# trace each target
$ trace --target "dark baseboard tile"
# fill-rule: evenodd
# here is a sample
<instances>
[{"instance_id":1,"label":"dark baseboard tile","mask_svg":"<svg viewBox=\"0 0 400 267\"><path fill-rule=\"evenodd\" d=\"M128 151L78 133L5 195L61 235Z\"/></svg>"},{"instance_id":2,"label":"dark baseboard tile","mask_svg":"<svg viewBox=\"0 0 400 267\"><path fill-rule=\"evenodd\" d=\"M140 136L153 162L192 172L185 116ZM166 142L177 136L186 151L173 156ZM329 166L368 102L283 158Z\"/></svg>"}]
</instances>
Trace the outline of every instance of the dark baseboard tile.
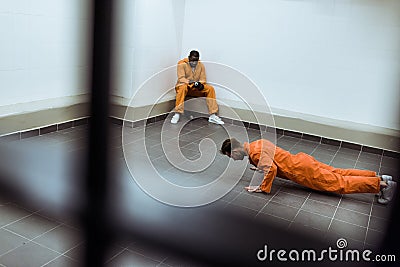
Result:
<instances>
[{"instance_id":1,"label":"dark baseboard tile","mask_svg":"<svg viewBox=\"0 0 400 267\"><path fill-rule=\"evenodd\" d=\"M48 134L46 133L56 132L58 128L57 124L53 125L45 127L39 129L39 135Z\"/></svg>"},{"instance_id":2,"label":"dark baseboard tile","mask_svg":"<svg viewBox=\"0 0 400 267\"><path fill-rule=\"evenodd\" d=\"M260 127L260 125L258 124L253 123L249 123L248 128L250 129L261 130Z\"/></svg>"},{"instance_id":3,"label":"dark baseboard tile","mask_svg":"<svg viewBox=\"0 0 400 267\"><path fill-rule=\"evenodd\" d=\"M360 151L362 149L362 145L351 143L343 141L342 140L341 147L351 149Z\"/></svg>"},{"instance_id":4,"label":"dark baseboard tile","mask_svg":"<svg viewBox=\"0 0 400 267\"><path fill-rule=\"evenodd\" d=\"M109 117L111 123L121 126L127 127L130 128L142 127L156 122L165 120L167 118L168 114L162 114L157 116L156 116L145 119L140 120L136 121L130 121L114 117Z\"/></svg>"},{"instance_id":5,"label":"dark baseboard tile","mask_svg":"<svg viewBox=\"0 0 400 267\"><path fill-rule=\"evenodd\" d=\"M124 120L120 119L114 118L111 122L117 125L118 125L129 128L133 128L142 127L146 125L147 120L131 121Z\"/></svg>"},{"instance_id":6,"label":"dark baseboard tile","mask_svg":"<svg viewBox=\"0 0 400 267\"><path fill-rule=\"evenodd\" d=\"M132 125L133 128L142 127L146 126L146 121L148 120L146 120L142 119L144 120L134 121Z\"/></svg>"},{"instance_id":7,"label":"dark baseboard tile","mask_svg":"<svg viewBox=\"0 0 400 267\"><path fill-rule=\"evenodd\" d=\"M233 119L226 118L222 118L221 116L221 118L224 122L226 125L233 125Z\"/></svg>"},{"instance_id":8,"label":"dark baseboard tile","mask_svg":"<svg viewBox=\"0 0 400 267\"><path fill-rule=\"evenodd\" d=\"M321 144L326 144L334 146L339 146L341 145L341 141L332 139L330 139L322 137L321 140Z\"/></svg>"},{"instance_id":9,"label":"dark baseboard tile","mask_svg":"<svg viewBox=\"0 0 400 267\"><path fill-rule=\"evenodd\" d=\"M123 121L123 127L132 128L133 128L133 123L135 122L131 121L125 121L127 120Z\"/></svg>"},{"instance_id":10,"label":"dark baseboard tile","mask_svg":"<svg viewBox=\"0 0 400 267\"><path fill-rule=\"evenodd\" d=\"M362 147L362 152L365 152L375 154L382 155L383 153L383 149L374 148L365 146Z\"/></svg>"},{"instance_id":11,"label":"dark baseboard tile","mask_svg":"<svg viewBox=\"0 0 400 267\"><path fill-rule=\"evenodd\" d=\"M277 135L282 135L280 136L284 135L284 130L282 129L272 127L268 126L266 130L267 132L271 133L275 133Z\"/></svg>"},{"instance_id":12,"label":"dark baseboard tile","mask_svg":"<svg viewBox=\"0 0 400 267\"><path fill-rule=\"evenodd\" d=\"M383 152L383 156L394 158L400 159L400 153L392 151L384 150Z\"/></svg>"},{"instance_id":13,"label":"dark baseboard tile","mask_svg":"<svg viewBox=\"0 0 400 267\"><path fill-rule=\"evenodd\" d=\"M156 118L156 122L165 120L168 116L168 113L164 113L164 114L159 115L154 118Z\"/></svg>"},{"instance_id":14,"label":"dark baseboard tile","mask_svg":"<svg viewBox=\"0 0 400 267\"><path fill-rule=\"evenodd\" d=\"M0 143L5 143L13 141L20 140L21 138L21 133L19 132L15 133L14 133L6 135L0 136Z\"/></svg>"},{"instance_id":15,"label":"dark baseboard tile","mask_svg":"<svg viewBox=\"0 0 400 267\"><path fill-rule=\"evenodd\" d=\"M321 141L322 137L308 134L303 133L302 138L302 139L315 142L321 143Z\"/></svg>"},{"instance_id":16,"label":"dark baseboard tile","mask_svg":"<svg viewBox=\"0 0 400 267\"><path fill-rule=\"evenodd\" d=\"M146 125L147 125L157 122L156 117L151 117L146 120Z\"/></svg>"},{"instance_id":17,"label":"dark baseboard tile","mask_svg":"<svg viewBox=\"0 0 400 267\"><path fill-rule=\"evenodd\" d=\"M73 127L84 125L88 124L89 122L89 118L80 118L82 119L78 119L71 122L73 122Z\"/></svg>"},{"instance_id":18,"label":"dark baseboard tile","mask_svg":"<svg viewBox=\"0 0 400 267\"><path fill-rule=\"evenodd\" d=\"M117 118L113 117L109 117L110 122L113 124L115 124L121 126L124 124L124 120Z\"/></svg>"},{"instance_id":19,"label":"dark baseboard tile","mask_svg":"<svg viewBox=\"0 0 400 267\"><path fill-rule=\"evenodd\" d=\"M297 138L301 139L303 134L302 133L288 130L284 130L283 136L284 134L284 136L288 136Z\"/></svg>"},{"instance_id":20,"label":"dark baseboard tile","mask_svg":"<svg viewBox=\"0 0 400 267\"><path fill-rule=\"evenodd\" d=\"M263 132L267 132L268 127L265 125L259 125L259 130Z\"/></svg>"},{"instance_id":21,"label":"dark baseboard tile","mask_svg":"<svg viewBox=\"0 0 400 267\"><path fill-rule=\"evenodd\" d=\"M73 121L68 121L70 122L61 123L57 125L58 129L57 129L58 131L67 129L73 127Z\"/></svg>"},{"instance_id":22,"label":"dark baseboard tile","mask_svg":"<svg viewBox=\"0 0 400 267\"><path fill-rule=\"evenodd\" d=\"M21 133L21 139L23 139L32 137L39 136L40 130L41 129L32 129L34 130L30 130L22 132Z\"/></svg>"},{"instance_id":23,"label":"dark baseboard tile","mask_svg":"<svg viewBox=\"0 0 400 267\"><path fill-rule=\"evenodd\" d=\"M238 126L242 126L246 128L248 128L249 124L249 122L244 121L232 120L232 125Z\"/></svg>"}]
</instances>

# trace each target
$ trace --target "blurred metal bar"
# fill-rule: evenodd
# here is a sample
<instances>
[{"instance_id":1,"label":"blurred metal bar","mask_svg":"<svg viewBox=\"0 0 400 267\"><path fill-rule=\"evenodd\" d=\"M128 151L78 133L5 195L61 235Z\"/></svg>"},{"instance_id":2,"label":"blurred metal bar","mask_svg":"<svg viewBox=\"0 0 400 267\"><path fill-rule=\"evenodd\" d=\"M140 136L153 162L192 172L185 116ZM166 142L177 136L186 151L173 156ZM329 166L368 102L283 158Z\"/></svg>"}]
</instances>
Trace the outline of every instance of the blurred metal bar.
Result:
<instances>
[{"instance_id":1,"label":"blurred metal bar","mask_svg":"<svg viewBox=\"0 0 400 267\"><path fill-rule=\"evenodd\" d=\"M108 129L110 69L111 55L112 31L112 0L94 0L93 5L93 37L91 91L91 115L89 133L89 140L88 171L85 185L87 200L84 210L84 217L87 242L85 264L87 266L102 266L105 261L105 253L107 246L110 242L110 232L107 228L105 212L105 208L107 200L108 168Z\"/></svg>"},{"instance_id":2,"label":"blurred metal bar","mask_svg":"<svg viewBox=\"0 0 400 267\"><path fill-rule=\"evenodd\" d=\"M398 243L400 236L400 231L399 227L400 223L400 216L398 216L398 212L400 209L400 203L399 191L398 187L393 200L392 201L389 214L387 218L389 221L389 223L383 234L384 238L382 243L383 245L378 253L381 255L396 254L396 261L392 262L385 262L386 266L399 266L400 248Z\"/></svg>"}]
</instances>

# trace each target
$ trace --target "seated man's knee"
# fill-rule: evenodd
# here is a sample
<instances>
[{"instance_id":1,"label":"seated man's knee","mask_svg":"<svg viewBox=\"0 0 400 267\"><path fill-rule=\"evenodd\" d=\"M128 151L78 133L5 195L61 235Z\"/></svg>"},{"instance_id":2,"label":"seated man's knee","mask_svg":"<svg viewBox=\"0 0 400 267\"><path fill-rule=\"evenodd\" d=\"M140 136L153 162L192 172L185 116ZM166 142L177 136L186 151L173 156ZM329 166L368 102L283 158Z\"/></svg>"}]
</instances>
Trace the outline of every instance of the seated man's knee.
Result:
<instances>
[{"instance_id":1,"label":"seated man's knee","mask_svg":"<svg viewBox=\"0 0 400 267\"><path fill-rule=\"evenodd\" d=\"M208 84L204 84L204 90L211 91L215 91L214 87L213 86Z\"/></svg>"},{"instance_id":2,"label":"seated man's knee","mask_svg":"<svg viewBox=\"0 0 400 267\"><path fill-rule=\"evenodd\" d=\"M175 89L177 93L186 92L188 91L188 86L185 84L181 84L183 85L176 86Z\"/></svg>"}]
</instances>

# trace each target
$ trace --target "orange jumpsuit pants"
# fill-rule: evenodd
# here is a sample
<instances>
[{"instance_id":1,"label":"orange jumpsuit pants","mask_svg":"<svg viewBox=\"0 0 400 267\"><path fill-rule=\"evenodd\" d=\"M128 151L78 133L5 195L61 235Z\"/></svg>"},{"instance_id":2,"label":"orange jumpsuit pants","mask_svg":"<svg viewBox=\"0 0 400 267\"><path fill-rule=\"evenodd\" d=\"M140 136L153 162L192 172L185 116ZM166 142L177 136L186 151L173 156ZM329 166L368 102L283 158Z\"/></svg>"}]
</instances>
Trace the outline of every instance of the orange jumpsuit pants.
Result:
<instances>
[{"instance_id":1,"label":"orange jumpsuit pants","mask_svg":"<svg viewBox=\"0 0 400 267\"><path fill-rule=\"evenodd\" d=\"M348 169L338 169L320 162L309 155L304 153L299 153L294 155L287 151L277 147L267 140L262 139L253 142L244 144L245 151L248 154L250 163L259 168L264 170L264 178L259 188L264 192L269 193L274 179L277 176L291 180L299 184L314 190L332 192L341 194L360 193L379 193L381 177L377 177L375 172L366 170Z\"/></svg>"},{"instance_id":2,"label":"orange jumpsuit pants","mask_svg":"<svg viewBox=\"0 0 400 267\"><path fill-rule=\"evenodd\" d=\"M216 95L214 87L208 84L204 84L204 89L200 91L187 84L180 84L182 85L178 85L175 87L176 93L176 97L175 112L179 113L183 113L184 109L184 105L185 97L187 96L202 97L206 97L206 103L208 108L209 114L217 113L218 111L218 106L216 100Z\"/></svg>"}]
</instances>

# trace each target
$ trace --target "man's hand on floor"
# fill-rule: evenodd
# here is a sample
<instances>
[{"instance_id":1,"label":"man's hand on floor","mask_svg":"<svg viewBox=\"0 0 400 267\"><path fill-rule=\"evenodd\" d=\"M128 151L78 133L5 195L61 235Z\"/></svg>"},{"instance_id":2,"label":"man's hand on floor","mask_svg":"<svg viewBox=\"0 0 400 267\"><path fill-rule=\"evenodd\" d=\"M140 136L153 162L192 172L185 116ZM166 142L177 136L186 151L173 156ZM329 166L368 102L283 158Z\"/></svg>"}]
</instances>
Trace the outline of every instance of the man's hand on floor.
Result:
<instances>
[{"instance_id":1,"label":"man's hand on floor","mask_svg":"<svg viewBox=\"0 0 400 267\"><path fill-rule=\"evenodd\" d=\"M249 168L254 171L256 171L262 173L263 173L263 170L260 169L256 167L253 166Z\"/></svg>"},{"instance_id":2,"label":"man's hand on floor","mask_svg":"<svg viewBox=\"0 0 400 267\"><path fill-rule=\"evenodd\" d=\"M258 187L260 186L249 186L244 188L246 189L246 190L251 193L258 193L262 192L260 188Z\"/></svg>"}]
</instances>

